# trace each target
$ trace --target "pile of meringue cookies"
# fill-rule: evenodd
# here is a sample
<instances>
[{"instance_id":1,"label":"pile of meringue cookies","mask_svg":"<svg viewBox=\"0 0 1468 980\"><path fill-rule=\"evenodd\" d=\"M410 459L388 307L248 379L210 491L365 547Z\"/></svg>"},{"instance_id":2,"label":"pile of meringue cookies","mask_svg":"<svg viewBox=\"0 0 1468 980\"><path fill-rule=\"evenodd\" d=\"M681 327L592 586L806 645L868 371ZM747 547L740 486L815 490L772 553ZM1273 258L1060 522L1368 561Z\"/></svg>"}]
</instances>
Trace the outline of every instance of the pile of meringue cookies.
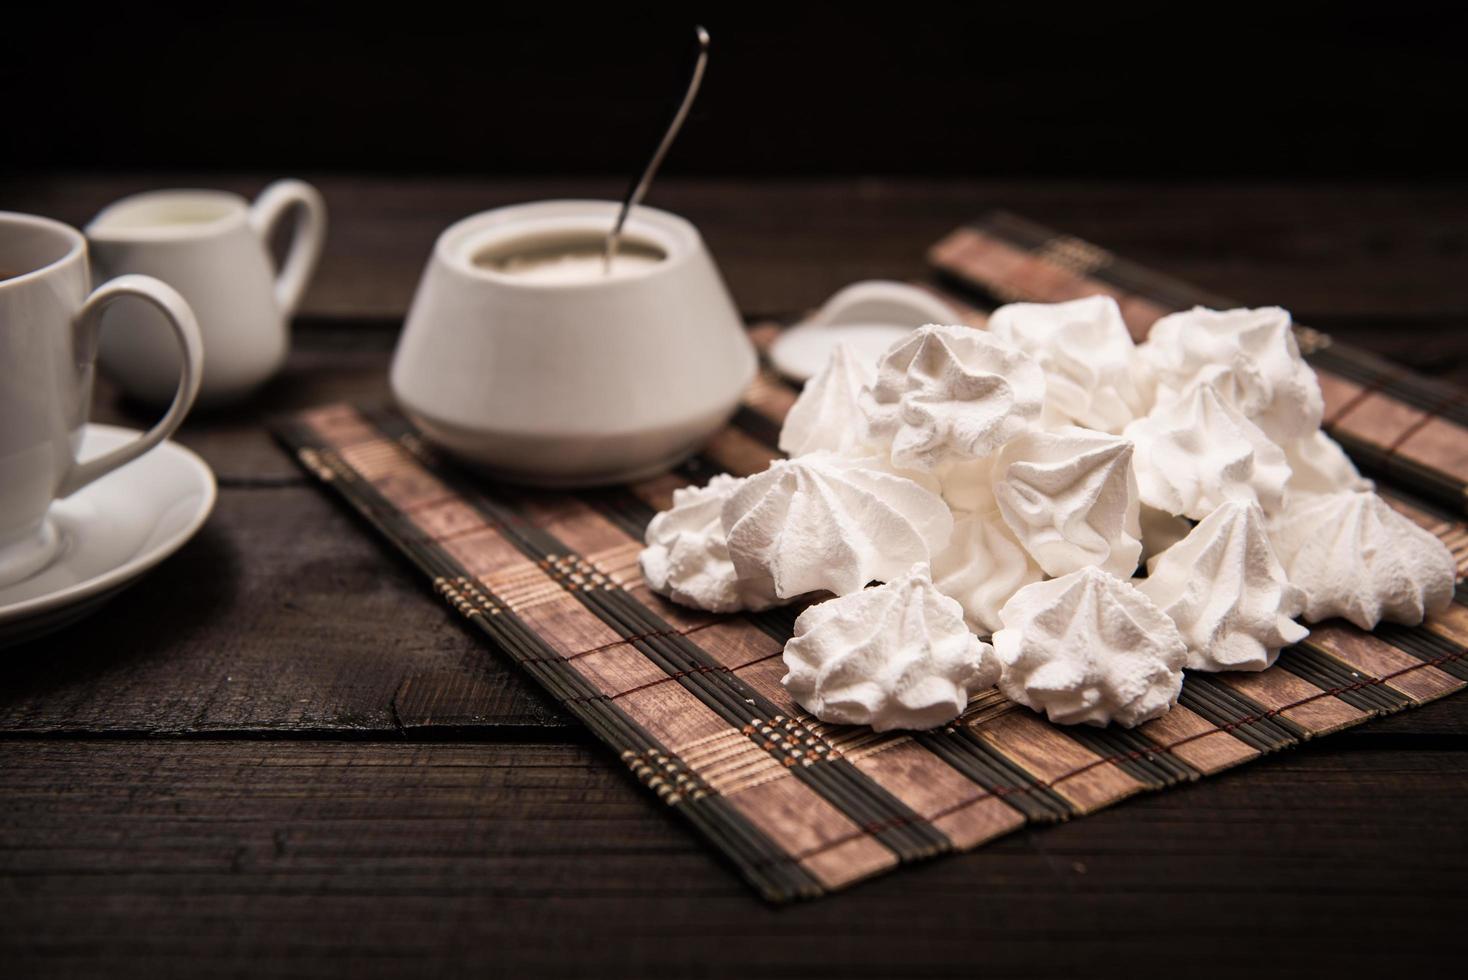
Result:
<instances>
[{"instance_id":1,"label":"pile of meringue cookies","mask_svg":"<svg viewBox=\"0 0 1468 980\"><path fill-rule=\"evenodd\" d=\"M1389 506L1320 427L1324 404L1314 372L1301 358L1287 310L1276 308L1186 311L1159 319L1145 343L1135 345L1112 298L1095 296L1059 304L1011 304L993 312L987 330L961 325L925 325L897 342L873 365L840 348L801 394L785 421L778 446L790 456L749 477L715 476L705 487L680 489L649 525L640 567L651 589L677 602L709 611L758 610L812 598L784 649L786 690L809 712L825 722L868 725L877 730L933 728L957 718L975 693L991 686L1056 723L1134 726L1164 714L1177 702L1187 668L1200 671L1261 671L1309 632L1295 621L1342 617L1367 630L1383 619L1413 625L1451 601L1456 579L1453 557L1440 540Z\"/></svg>"}]
</instances>

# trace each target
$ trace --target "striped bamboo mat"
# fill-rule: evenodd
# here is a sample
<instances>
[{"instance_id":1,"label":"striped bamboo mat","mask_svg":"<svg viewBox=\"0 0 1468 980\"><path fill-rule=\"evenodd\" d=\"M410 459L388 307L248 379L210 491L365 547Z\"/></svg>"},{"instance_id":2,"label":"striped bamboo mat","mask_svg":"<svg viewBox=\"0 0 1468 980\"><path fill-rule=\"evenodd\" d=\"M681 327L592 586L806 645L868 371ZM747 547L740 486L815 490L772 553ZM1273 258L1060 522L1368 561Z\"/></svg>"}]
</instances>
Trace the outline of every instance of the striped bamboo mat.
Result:
<instances>
[{"instance_id":1,"label":"striped bamboo mat","mask_svg":"<svg viewBox=\"0 0 1468 980\"><path fill-rule=\"evenodd\" d=\"M724 471L743 474L762 470L776 454L774 438L796 393L770 374L757 379L735 421L679 472L623 488L571 493L530 492L469 477L438 456L393 412L333 404L281 421L276 431L306 469L332 488L418 567L444 599L608 745L647 788L689 820L766 898L776 901L821 895L911 861L971 848L1024 825L1081 816L1137 793L1197 779L1286 747L1446 695L1468 684L1468 598L1462 590L1448 613L1418 628L1385 627L1368 634L1340 621L1320 626L1269 670L1258 674L1190 674L1178 708L1136 730L1059 728L990 690L975 697L960 720L938 732L881 734L818 722L800 710L781 687L782 651L798 609L720 617L674 606L644 588L636 563L645 524L679 486ZM1006 217L957 232L934 249L934 262L948 279L1005 298L1057 299L1102 289L1118 294L1135 325L1198 297L1073 240L1056 238ZM1393 496L1392 503L1448 541L1462 568L1468 561L1468 527L1417 497ZM1336 423L1374 407L1343 406L1337 395L1331 402ZM756 327L756 342L767 345L778 327ZM1382 395L1387 387L1358 381L1363 391ZM973 305L966 313L977 324L984 314ZM1314 358L1328 349L1317 337Z\"/></svg>"}]
</instances>

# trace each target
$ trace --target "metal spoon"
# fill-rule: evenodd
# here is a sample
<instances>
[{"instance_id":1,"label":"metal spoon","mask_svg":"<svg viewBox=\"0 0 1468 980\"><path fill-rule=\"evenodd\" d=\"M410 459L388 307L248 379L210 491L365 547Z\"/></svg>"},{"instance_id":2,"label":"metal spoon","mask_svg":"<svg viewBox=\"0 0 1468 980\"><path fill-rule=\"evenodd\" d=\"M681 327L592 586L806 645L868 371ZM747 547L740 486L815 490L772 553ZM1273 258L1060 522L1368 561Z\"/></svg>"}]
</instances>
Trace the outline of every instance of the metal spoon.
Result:
<instances>
[{"instance_id":1,"label":"metal spoon","mask_svg":"<svg viewBox=\"0 0 1468 980\"><path fill-rule=\"evenodd\" d=\"M619 243L623 227L631 209L640 203L663 160L679 132L698 93L707 64L710 36L704 27L696 26L696 34L699 46L699 53L684 97L671 123L648 164L623 201L615 223L605 239L604 250L604 273L609 274Z\"/></svg>"}]
</instances>

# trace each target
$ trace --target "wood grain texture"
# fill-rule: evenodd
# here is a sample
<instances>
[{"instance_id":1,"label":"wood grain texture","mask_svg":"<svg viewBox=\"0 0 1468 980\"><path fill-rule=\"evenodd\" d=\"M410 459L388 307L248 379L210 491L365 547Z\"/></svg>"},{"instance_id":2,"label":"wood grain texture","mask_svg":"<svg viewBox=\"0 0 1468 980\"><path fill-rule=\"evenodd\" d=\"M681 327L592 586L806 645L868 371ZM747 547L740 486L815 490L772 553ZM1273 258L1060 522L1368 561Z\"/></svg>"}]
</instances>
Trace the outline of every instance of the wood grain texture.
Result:
<instances>
[{"instance_id":1,"label":"wood grain texture","mask_svg":"<svg viewBox=\"0 0 1468 980\"><path fill-rule=\"evenodd\" d=\"M1461 815L1468 789L1468 696L1452 697L1203 782L871 882L831 901L777 910L766 907L594 747L445 611L360 526L305 481L257 423L268 413L381 394L397 325L438 230L472 210L550 195L614 197L623 180L415 181L316 176L332 210L332 233L284 374L238 411L194 416L181 434L221 475L220 507L202 534L136 589L73 630L0 656L0 961L7 976L636 975L1114 975L1185 969L1192 975L1457 975L1451 949L1467 851ZM1302 320L1436 376L1468 381L1467 188L1376 184L1301 186L857 180L695 181L661 179L652 201L698 223L746 313L789 317L857 277L923 277L927 245L988 208L1003 206L1218 293L1290 306ZM255 194L269 177L172 174L0 180L0 206L80 223L121 194L160 186L213 185ZM141 426L149 414L99 389L99 419Z\"/></svg>"},{"instance_id":2,"label":"wood grain texture","mask_svg":"<svg viewBox=\"0 0 1468 980\"><path fill-rule=\"evenodd\" d=\"M760 905L677 824L659 814L629 778L582 745L40 741L0 744L0 933L9 975L370 976L902 976L1129 976L1186 965L1188 976L1314 976L1347 961L1353 972L1445 977L1454 965L1468 805L1468 752L1354 753L1321 743L1072 824L1025 832L976 852L908 869L828 901L775 909Z\"/></svg>"},{"instance_id":3,"label":"wood grain texture","mask_svg":"<svg viewBox=\"0 0 1468 980\"><path fill-rule=\"evenodd\" d=\"M222 490L215 513L198 537L141 584L74 628L5 653L0 660L0 732L235 733L396 734L422 727L495 726L539 728L564 724L555 708L508 664L482 645L355 520L313 486Z\"/></svg>"}]
</instances>

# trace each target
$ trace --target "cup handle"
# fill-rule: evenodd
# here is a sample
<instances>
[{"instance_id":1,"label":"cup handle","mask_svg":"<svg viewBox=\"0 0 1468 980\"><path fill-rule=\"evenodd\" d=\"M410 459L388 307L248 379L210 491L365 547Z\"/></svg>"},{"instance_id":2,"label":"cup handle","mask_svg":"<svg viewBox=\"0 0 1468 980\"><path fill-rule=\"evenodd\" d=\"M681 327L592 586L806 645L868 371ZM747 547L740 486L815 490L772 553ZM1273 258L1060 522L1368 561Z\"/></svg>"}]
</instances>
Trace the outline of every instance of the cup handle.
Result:
<instances>
[{"instance_id":1,"label":"cup handle","mask_svg":"<svg viewBox=\"0 0 1468 980\"><path fill-rule=\"evenodd\" d=\"M79 360L89 362L94 358L102 313L113 302L123 297L137 297L156 307L170 324L182 352L180 377L173 401L163 418L139 438L102 456L83 463L75 461L57 491L57 497L66 497L102 476L142 455L173 434L193 405L202 377L203 347L195 316L184 298L174 289L161 281L148 276L130 274L120 276L97 288L85 302L73 322Z\"/></svg>"},{"instance_id":2,"label":"cup handle","mask_svg":"<svg viewBox=\"0 0 1468 980\"><path fill-rule=\"evenodd\" d=\"M326 230L326 210L323 198L316 188L300 180L288 179L274 182L265 189L250 207L249 224L262 241L268 241L276 225L290 211L296 208L300 210L286 258L281 267L275 283L275 299L280 310L288 317L296 311L322 252Z\"/></svg>"}]
</instances>

